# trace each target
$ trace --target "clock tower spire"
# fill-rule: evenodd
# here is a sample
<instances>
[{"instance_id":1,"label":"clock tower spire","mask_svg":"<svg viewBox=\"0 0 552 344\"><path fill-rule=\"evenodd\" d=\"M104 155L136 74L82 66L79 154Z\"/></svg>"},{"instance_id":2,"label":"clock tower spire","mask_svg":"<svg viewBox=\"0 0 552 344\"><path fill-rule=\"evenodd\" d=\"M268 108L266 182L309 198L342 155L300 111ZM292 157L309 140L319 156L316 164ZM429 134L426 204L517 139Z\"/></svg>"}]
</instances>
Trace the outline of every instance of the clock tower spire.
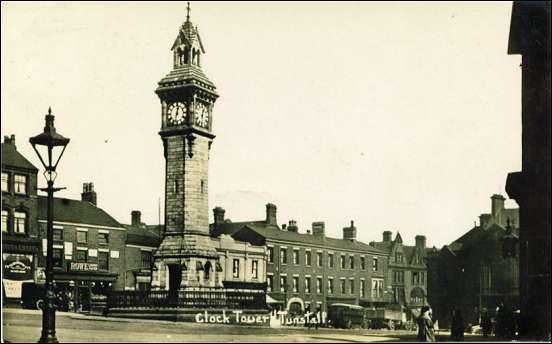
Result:
<instances>
[{"instance_id":1,"label":"clock tower spire","mask_svg":"<svg viewBox=\"0 0 552 344\"><path fill-rule=\"evenodd\" d=\"M172 70L160 80L155 91L161 101L161 129L159 133L163 142L165 162L165 225L163 239L155 255L156 263L169 268L169 290L176 292L181 288L191 286L195 287L214 286L221 281L213 270L218 257L209 235L208 176L208 164L210 147L215 136L212 132L212 113L214 104L218 96L215 85L204 74L201 63L205 50L197 28L190 22L190 6L188 2L186 20L180 27L176 38L171 48L173 60Z\"/></svg>"}]
</instances>

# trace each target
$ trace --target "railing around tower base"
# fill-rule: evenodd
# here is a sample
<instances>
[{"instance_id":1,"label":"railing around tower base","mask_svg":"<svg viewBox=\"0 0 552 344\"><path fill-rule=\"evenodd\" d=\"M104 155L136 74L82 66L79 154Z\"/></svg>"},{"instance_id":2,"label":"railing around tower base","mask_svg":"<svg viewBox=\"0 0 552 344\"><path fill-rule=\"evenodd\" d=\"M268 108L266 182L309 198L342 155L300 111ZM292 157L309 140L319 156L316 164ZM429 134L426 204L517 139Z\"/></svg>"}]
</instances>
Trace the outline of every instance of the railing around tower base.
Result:
<instances>
[{"instance_id":1,"label":"railing around tower base","mask_svg":"<svg viewBox=\"0 0 552 344\"><path fill-rule=\"evenodd\" d=\"M209 308L220 309L267 309L266 300L266 291L261 289L250 289L204 288L185 288L177 292L163 291L112 291L107 294L107 309L128 309L151 308L159 309L176 308L194 308L205 309Z\"/></svg>"}]
</instances>

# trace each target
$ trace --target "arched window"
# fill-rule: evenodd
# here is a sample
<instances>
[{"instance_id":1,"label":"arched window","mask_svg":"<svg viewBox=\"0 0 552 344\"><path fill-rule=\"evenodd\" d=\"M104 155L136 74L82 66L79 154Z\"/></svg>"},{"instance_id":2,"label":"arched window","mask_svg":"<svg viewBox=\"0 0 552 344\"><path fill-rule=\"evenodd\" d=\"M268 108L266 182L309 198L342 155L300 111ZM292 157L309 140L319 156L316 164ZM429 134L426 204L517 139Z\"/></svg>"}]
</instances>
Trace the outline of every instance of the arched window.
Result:
<instances>
[{"instance_id":1,"label":"arched window","mask_svg":"<svg viewBox=\"0 0 552 344\"><path fill-rule=\"evenodd\" d=\"M183 55L182 64L188 64L189 62L189 56L190 52L188 47L185 47L184 50Z\"/></svg>"},{"instance_id":2,"label":"arched window","mask_svg":"<svg viewBox=\"0 0 552 344\"><path fill-rule=\"evenodd\" d=\"M26 232L26 224L27 216L26 212L22 211L15 211L14 214L14 232L16 233L25 234Z\"/></svg>"}]
</instances>

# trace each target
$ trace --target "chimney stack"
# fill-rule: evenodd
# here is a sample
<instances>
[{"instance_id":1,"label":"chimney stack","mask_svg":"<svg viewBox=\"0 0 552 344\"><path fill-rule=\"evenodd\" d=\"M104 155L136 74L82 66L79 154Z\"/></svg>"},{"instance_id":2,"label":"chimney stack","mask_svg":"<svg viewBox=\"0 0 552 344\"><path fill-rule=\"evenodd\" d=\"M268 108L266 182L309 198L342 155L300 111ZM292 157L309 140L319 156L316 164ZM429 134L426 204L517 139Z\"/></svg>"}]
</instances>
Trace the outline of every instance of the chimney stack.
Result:
<instances>
[{"instance_id":1,"label":"chimney stack","mask_svg":"<svg viewBox=\"0 0 552 344\"><path fill-rule=\"evenodd\" d=\"M480 227L484 229L486 229L488 226L490 224L492 215L490 214L482 214L479 216L480 222Z\"/></svg>"},{"instance_id":2,"label":"chimney stack","mask_svg":"<svg viewBox=\"0 0 552 344\"><path fill-rule=\"evenodd\" d=\"M81 200L84 201L92 203L95 206L97 206L97 195L95 191L94 190L94 184L90 182L91 183L83 183L83 191L81 194Z\"/></svg>"},{"instance_id":3,"label":"chimney stack","mask_svg":"<svg viewBox=\"0 0 552 344\"><path fill-rule=\"evenodd\" d=\"M271 225L277 226L277 209L276 205L269 203L267 204L266 205L266 224Z\"/></svg>"},{"instance_id":4,"label":"chimney stack","mask_svg":"<svg viewBox=\"0 0 552 344\"><path fill-rule=\"evenodd\" d=\"M354 225L354 221L351 221L350 227L344 227L343 230L343 239L352 241L356 240L356 228Z\"/></svg>"},{"instance_id":5,"label":"chimney stack","mask_svg":"<svg viewBox=\"0 0 552 344\"><path fill-rule=\"evenodd\" d=\"M495 194L491 196L492 204L492 209L491 214L496 223L500 223L500 217L504 208L505 199L502 195L498 194Z\"/></svg>"},{"instance_id":6,"label":"chimney stack","mask_svg":"<svg viewBox=\"0 0 552 344\"><path fill-rule=\"evenodd\" d=\"M290 233L291 232L297 233L298 232L298 228L297 224L295 220L290 220L287 229Z\"/></svg>"},{"instance_id":7,"label":"chimney stack","mask_svg":"<svg viewBox=\"0 0 552 344\"><path fill-rule=\"evenodd\" d=\"M15 135L13 134L10 136L4 136L4 144L10 145L14 147L12 148L16 148L15 141Z\"/></svg>"},{"instance_id":8,"label":"chimney stack","mask_svg":"<svg viewBox=\"0 0 552 344\"><path fill-rule=\"evenodd\" d=\"M312 225L312 233L314 236L321 237L323 238L325 235L325 222L313 222Z\"/></svg>"},{"instance_id":9,"label":"chimney stack","mask_svg":"<svg viewBox=\"0 0 552 344\"><path fill-rule=\"evenodd\" d=\"M217 228L224 223L225 209L224 209L220 207L216 207L213 209L214 219L214 227Z\"/></svg>"},{"instance_id":10,"label":"chimney stack","mask_svg":"<svg viewBox=\"0 0 552 344\"><path fill-rule=\"evenodd\" d=\"M415 236L415 244L416 248L425 249L426 245L426 237L423 235L419 235Z\"/></svg>"},{"instance_id":11,"label":"chimney stack","mask_svg":"<svg viewBox=\"0 0 552 344\"><path fill-rule=\"evenodd\" d=\"M132 212L131 210L131 225L134 226L140 226L141 224L141 212L137 210L133 210Z\"/></svg>"},{"instance_id":12,"label":"chimney stack","mask_svg":"<svg viewBox=\"0 0 552 344\"><path fill-rule=\"evenodd\" d=\"M392 240L392 232L390 231L384 231L383 234L383 242L391 242Z\"/></svg>"}]
</instances>

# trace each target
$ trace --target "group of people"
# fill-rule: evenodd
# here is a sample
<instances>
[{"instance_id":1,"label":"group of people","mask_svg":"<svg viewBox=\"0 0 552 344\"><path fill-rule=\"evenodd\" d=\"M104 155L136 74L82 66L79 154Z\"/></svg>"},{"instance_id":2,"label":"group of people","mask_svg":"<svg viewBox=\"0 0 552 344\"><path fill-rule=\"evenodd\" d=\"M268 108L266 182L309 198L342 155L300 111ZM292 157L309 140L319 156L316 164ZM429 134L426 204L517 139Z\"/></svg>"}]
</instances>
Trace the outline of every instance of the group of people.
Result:
<instances>
[{"instance_id":1,"label":"group of people","mask_svg":"<svg viewBox=\"0 0 552 344\"><path fill-rule=\"evenodd\" d=\"M496 311L496 320L494 328L494 334L498 339L509 340L515 338L517 326L516 325L516 319L513 311L501 302ZM431 342L435 341L434 324L432 317L431 307L423 306L417 320L418 330L418 341L425 342ZM461 310L457 308L452 311L451 326L451 339L454 341L463 341L466 328ZM488 337L493 331L493 321L487 310L483 309L481 314L480 323L482 332L484 337Z\"/></svg>"}]
</instances>

